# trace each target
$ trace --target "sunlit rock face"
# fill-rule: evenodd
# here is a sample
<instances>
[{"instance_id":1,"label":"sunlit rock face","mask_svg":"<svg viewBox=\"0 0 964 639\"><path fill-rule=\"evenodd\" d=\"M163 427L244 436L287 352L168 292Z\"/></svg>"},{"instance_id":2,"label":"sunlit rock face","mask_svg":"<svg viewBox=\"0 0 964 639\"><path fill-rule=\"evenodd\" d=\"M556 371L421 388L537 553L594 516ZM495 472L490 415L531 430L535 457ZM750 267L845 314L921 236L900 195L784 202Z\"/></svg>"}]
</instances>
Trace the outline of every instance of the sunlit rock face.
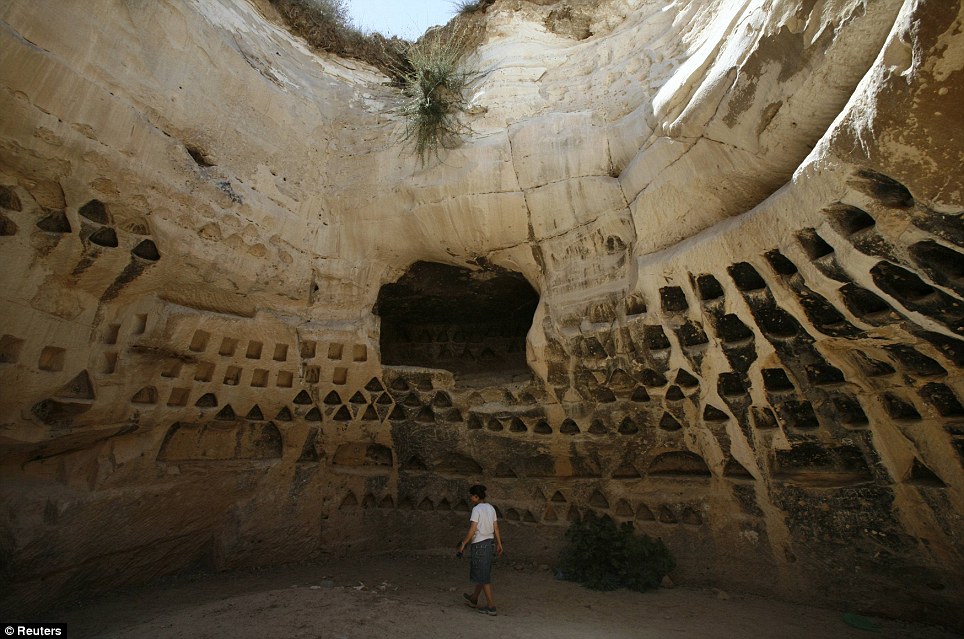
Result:
<instances>
[{"instance_id":1,"label":"sunlit rock face","mask_svg":"<svg viewBox=\"0 0 964 639\"><path fill-rule=\"evenodd\" d=\"M487 8L485 38L468 63L481 74L472 92L471 138L423 166L399 143L398 94L378 71L359 62L315 54L277 24L269 6L238 0L73 3L15 0L0 7L0 297L0 483L4 610L34 611L62 600L198 565L220 569L313 559L332 553L452 545L465 525L468 484L484 482L503 516L506 541L521 554L553 557L569 521L593 510L663 539L679 558L678 581L776 594L861 611L961 624L964 482L962 189L964 52L960 3L934 0L505 2Z\"/></svg>"}]
</instances>

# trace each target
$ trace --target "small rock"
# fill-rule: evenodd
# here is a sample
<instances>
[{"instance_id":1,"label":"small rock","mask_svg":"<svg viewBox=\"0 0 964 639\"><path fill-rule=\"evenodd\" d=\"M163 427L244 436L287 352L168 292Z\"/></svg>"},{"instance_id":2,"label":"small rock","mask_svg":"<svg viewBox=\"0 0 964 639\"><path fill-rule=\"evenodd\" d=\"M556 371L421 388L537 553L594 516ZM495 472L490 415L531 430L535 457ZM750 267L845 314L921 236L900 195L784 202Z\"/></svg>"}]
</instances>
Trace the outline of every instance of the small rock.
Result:
<instances>
[{"instance_id":1,"label":"small rock","mask_svg":"<svg viewBox=\"0 0 964 639\"><path fill-rule=\"evenodd\" d=\"M313 590L317 590L321 589L321 586L317 585L313 586L310 586L310 589Z\"/></svg>"},{"instance_id":2,"label":"small rock","mask_svg":"<svg viewBox=\"0 0 964 639\"><path fill-rule=\"evenodd\" d=\"M320 582L320 587L322 588L329 589L334 588L335 584L334 580L326 579Z\"/></svg>"},{"instance_id":3,"label":"small rock","mask_svg":"<svg viewBox=\"0 0 964 639\"><path fill-rule=\"evenodd\" d=\"M717 599L722 600L727 600L730 598L727 592L720 589L714 589L714 593L715 593Z\"/></svg>"},{"instance_id":4,"label":"small rock","mask_svg":"<svg viewBox=\"0 0 964 639\"><path fill-rule=\"evenodd\" d=\"M666 574L662 579L660 585L661 588L670 589L674 588L675 584L671 578Z\"/></svg>"},{"instance_id":5,"label":"small rock","mask_svg":"<svg viewBox=\"0 0 964 639\"><path fill-rule=\"evenodd\" d=\"M548 571L550 570L550 566L546 564L540 564L537 568L541 571Z\"/></svg>"}]
</instances>

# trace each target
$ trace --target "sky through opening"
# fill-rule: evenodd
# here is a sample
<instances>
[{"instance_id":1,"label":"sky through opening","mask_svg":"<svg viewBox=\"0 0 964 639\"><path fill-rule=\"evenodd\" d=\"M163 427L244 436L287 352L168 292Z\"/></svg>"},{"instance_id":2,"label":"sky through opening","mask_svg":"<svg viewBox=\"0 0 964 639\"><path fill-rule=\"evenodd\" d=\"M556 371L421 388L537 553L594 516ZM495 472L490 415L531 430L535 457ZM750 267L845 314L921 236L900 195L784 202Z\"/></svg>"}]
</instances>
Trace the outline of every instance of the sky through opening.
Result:
<instances>
[{"instance_id":1,"label":"sky through opening","mask_svg":"<svg viewBox=\"0 0 964 639\"><path fill-rule=\"evenodd\" d=\"M451 0L348 0L348 8L354 25L363 31L377 31L387 36L396 35L411 40L417 39L432 25L444 25L452 18L456 11L456 3Z\"/></svg>"}]
</instances>

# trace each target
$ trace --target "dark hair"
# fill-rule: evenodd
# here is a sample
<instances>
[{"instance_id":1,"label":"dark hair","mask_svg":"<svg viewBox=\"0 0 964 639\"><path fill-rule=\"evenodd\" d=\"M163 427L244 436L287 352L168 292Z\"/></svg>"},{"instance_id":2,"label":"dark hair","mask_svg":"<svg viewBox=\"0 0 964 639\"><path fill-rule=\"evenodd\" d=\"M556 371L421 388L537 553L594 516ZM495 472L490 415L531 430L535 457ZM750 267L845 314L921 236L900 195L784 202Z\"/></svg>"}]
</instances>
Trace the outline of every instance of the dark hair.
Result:
<instances>
[{"instance_id":1,"label":"dark hair","mask_svg":"<svg viewBox=\"0 0 964 639\"><path fill-rule=\"evenodd\" d=\"M477 496L480 500L484 500L486 497L486 486L479 484L475 484L469 488L469 494Z\"/></svg>"}]
</instances>

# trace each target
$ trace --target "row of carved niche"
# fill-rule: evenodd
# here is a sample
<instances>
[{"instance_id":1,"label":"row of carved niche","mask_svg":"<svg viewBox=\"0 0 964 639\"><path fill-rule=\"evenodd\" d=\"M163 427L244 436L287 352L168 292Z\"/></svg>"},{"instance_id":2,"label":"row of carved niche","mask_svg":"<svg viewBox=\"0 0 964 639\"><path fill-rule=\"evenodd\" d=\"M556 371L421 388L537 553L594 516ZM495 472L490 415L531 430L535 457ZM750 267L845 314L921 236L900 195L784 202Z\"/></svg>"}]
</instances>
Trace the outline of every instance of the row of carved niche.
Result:
<instances>
[{"instance_id":1,"label":"row of carved niche","mask_svg":"<svg viewBox=\"0 0 964 639\"><path fill-rule=\"evenodd\" d=\"M358 419L376 422L410 420L422 423L435 423L439 417L446 422L461 422L462 416L458 409L450 408L453 399L444 390L421 395L415 391L394 391L394 396L380 391L384 387L376 377L364 389L372 393L368 398L359 390L349 399L348 405L342 404L343 399L334 389L323 399L326 406L338 406L331 418L339 423ZM796 400L779 403L777 412L766 406L749 407L754 423L758 428L776 428L779 420L798 429L814 429L820 424L808 400ZM555 430L545 419L480 415L471 412L466 426L470 428L549 435ZM919 392L948 419L959 420L964 411L952 390L944 384L929 382ZM866 426L868 421L859 403L849 394L833 393L831 397L838 412L845 413L842 423L852 428ZM922 418L914 405L890 391L879 394L887 413L896 419L911 420ZM297 405L312 404L310 396L302 389L295 398L296 409L294 413L286 406L280 409L276 419L287 421L301 417L309 421L324 421L324 414L316 407L300 412ZM794 389L784 369L778 367L763 369L764 384L771 395L782 398ZM603 419L594 418L587 428L580 428L575 420L567 417L558 427L559 432L570 435L586 432L595 435L606 435L610 430ZM730 389L738 383L730 379L735 373L722 373L719 379L726 398L745 396L745 387L740 383L740 392ZM639 431L640 419L627 414L617 427L620 434L631 435ZM145 387L131 398L134 403L152 404L158 401L155 387ZM704 409L703 420L707 422L722 422L730 418L726 413L709 404ZM665 411L657 424L662 430L675 431L682 427L678 419ZM168 406L185 406L190 389L174 388L168 401ZM195 404L202 408L217 407L218 401L214 393L204 393ZM250 419L264 419L264 414L256 404L246 416ZM235 411L226 406L217 416L222 419L234 419ZM646 401L649 397L640 395L641 386L633 400ZM375 411L375 402L389 408ZM442 409L438 417L432 409ZM683 373L690 374L680 368L677 378ZM402 404L392 405L393 398Z\"/></svg>"},{"instance_id":2,"label":"row of carved niche","mask_svg":"<svg viewBox=\"0 0 964 639\"><path fill-rule=\"evenodd\" d=\"M799 391L791 381L786 370L780 367L761 368L764 387L778 413L789 426L806 429L819 427L820 423L809 400L801 396ZM869 425L869 421L857 396L840 389L848 383L840 369L825 363L804 366L808 382L813 386L828 392L836 414L848 428L857 428ZM964 416L964 410L952 389L943 383L926 380L916 392L943 417L955 420ZM874 393L874 398L879 399L885 411L894 419L907 420L920 420L920 411L903 392L904 384L897 384L881 393ZM912 367L917 375L931 378L946 376L947 372L940 364L909 346L894 344L884 349L895 353L900 362ZM749 395L750 377L734 370L719 373L717 385L719 394L729 403ZM858 366L870 376L880 377L896 371L890 364L871 358L859 349L854 349L853 358ZM643 384L632 390L632 401L647 401L650 397L644 386L660 388L668 382L657 370L645 369L639 377ZM608 385L597 387L595 399L602 403L614 402L616 395L607 386L617 379L636 383L636 379L620 368L612 373ZM674 402L681 401L685 396L679 384L673 384L664 395L664 399ZM704 420L724 421L719 410L708 404ZM768 427L776 426L773 410L759 408L769 416L759 421ZM681 368L676 377L685 372L687 379L694 376Z\"/></svg>"},{"instance_id":3,"label":"row of carved niche","mask_svg":"<svg viewBox=\"0 0 964 639\"><path fill-rule=\"evenodd\" d=\"M858 287L832 258L833 250L813 229L806 229L797 235L801 245L812 259L819 260L819 269L829 278L844 282L841 291L846 307L875 327L899 318L879 296ZM796 266L775 249L764 254L777 276L801 297L802 307L818 330L832 337L854 337L862 334L829 301L807 287ZM959 302L922 281L915 275L887 261L878 264L873 271L875 282L884 292L901 301L908 310L922 311L921 300L936 296L947 302L943 306L952 310L961 306ZM960 293L960 287L953 285L961 276L962 255L932 240L914 244L910 252L919 267L925 270L937 284L950 286ZM826 210L836 228L852 241L857 236L863 237L875 222L866 212L851 206L837 205ZM746 261L730 266L729 272L749 303L762 293L774 307L766 282L756 269ZM904 345L894 345L904 350L895 353L915 374L944 375L947 371L934 360ZM712 275L705 274L694 278L703 304L717 304L723 299L723 288ZM661 288L664 313L671 315L688 311L689 307L681 286ZM727 319L741 330L723 330L723 342L738 345L755 336L735 315L730 314L718 319L722 327ZM960 365L960 341L930 333L929 342ZM646 326L644 332L647 344L652 351L668 350L671 346L661 326ZM701 346L707 342L701 326L692 327L693 321L687 321L680 331L680 342L685 346ZM930 314L956 331L960 326L959 310L950 321L939 314ZM769 337L784 339L792 336L779 331L763 331ZM644 313L645 302L633 298L633 308ZM590 309L590 315L601 312L607 305L603 304ZM597 339L595 350L605 356L603 345ZM832 368L842 378L840 371L827 365L828 370Z\"/></svg>"},{"instance_id":4,"label":"row of carved niche","mask_svg":"<svg viewBox=\"0 0 964 639\"><path fill-rule=\"evenodd\" d=\"M114 221L107 204L97 199L92 199L77 208L77 219L80 224L80 241L86 246L94 245L95 251L118 248L121 243L116 229L131 234L131 239L125 239L123 244L131 246L131 253L135 258L154 263L160 259L160 254L153 239L142 239L151 234L146 222L130 223L120 228ZM12 187L0 185L0 237L12 237L18 234L19 226L10 216L23 217L15 214L24 213L24 206L18 194ZM31 219L38 232L53 236L72 234L74 230L66 209L54 209L43 207L37 204L35 214L36 220Z\"/></svg>"},{"instance_id":5,"label":"row of carved niche","mask_svg":"<svg viewBox=\"0 0 964 639\"><path fill-rule=\"evenodd\" d=\"M196 461L234 459L281 459L283 435L272 422L258 424L234 422L233 429L194 423L176 423L169 429L158 456L158 461ZM797 477L801 471L806 478L819 479L815 474L828 473L839 481L865 482L874 479L860 450L854 446L823 447L813 442L802 442L787 451L777 451L773 471L779 476ZM701 457L689 451L677 450L658 453L649 464L647 476L665 480L709 479L712 473ZM397 461L392 450L386 445L369 442L347 442L339 445L332 455L333 467L379 469L389 473ZM430 467L416 454L400 465L403 472L433 472L438 474L471 477L485 476L485 472L479 463L469 456L452 452ZM904 480L917 485L946 488L945 483L916 457ZM723 477L732 481L754 481L754 477L736 459L730 458L723 468ZM309 430L299 462L317 462L319 458L316 447L318 432L317 428ZM613 479L630 480L643 478L633 463L625 461L611 473ZM592 507L609 509L609 501L598 489L588 499ZM519 478L516 472L500 464L491 475L496 478ZM566 502L565 498L557 491L549 501ZM617 504L616 515L624 515L623 507ZM585 474L579 477L603 477L599 474Z\"/></svg>"},{"instance_id":6,"label":"row of carved niche","mask_svg":"<svg viewBox=\"0 0 964 639\"><path fill-rule=\"evenodd\" d=\"M335 421L344 422L360 419L364 421L393 421L410 419L422 423L435 423L439 417L445 422L461 422L463 417L456 408L444 409L438 417L433 408L451 406L451 398L442 391L436 393L430 404L423 404L416 392L407 394L400 405L391 405L392 399L386 392L368 398L358 390L349 400L350 408L342 403L342 397L333 389L323 400L327 406L340 406L332 417ZM794 390L783 368L764 369L764 382L770 394L783 399L777 406L776 414L768 407L753 407L752 413L756 425L761 428L772 428L777 426L777 414L786 425L802 429L818 428L819 422L808 400L785 400L786 394ZM528 432L550 436L555 431L547 420L518 417L488 416L470 413L467 424L470 429L486 428L491 431ZM964 415L964 410L951 389L943 384L931 381L918 392L945 417L957 419ZM852 428L867 426L868 420L858 401L851 394L833 393L831 398L838 412L844 413L843 423ZM893 392L883 392L880 397L883 407L892 418L903 420L920 420L922 415L912 403ZM596 435L608 434L609 429L601 418L593 419L587 428L580 428L575 420L567 417L557 428L563 434L573 435L584 431ZM158 404L158 392L154 386L146 386L133 395L131 401L136 404ZM191 388L173 388L166 404L172 407L186 407ZM635 434L640 428L639 414L637 410L637 418L628 415L619 423L619 434ZM667 431L677 431L683 426L676 417L664 410L657 427ZM738 384L723 373L719 378L725 397L737 397L747 394L740 383L741 393L730 388ZM704 408L703 420L713 422L726 421L730 416L710 404ZM208 409L219 404L214 393L204 393L194 405ZM322 421L322 412L317 407L307 412L307 421ZM248 419L264 419L259 406L255 405L248 414ZM300 391L294 401L297 405L312 401L305 391ZM295 418L289 409L282 408L277 418L285 420ZM376 402L392 408L378 411L373 407ZM231 410L218 418L233 418L235 411ZM646 401L650 398L634 397L632 401Z\"/></svg>"},{"instance_id":7,"label":"row of carved niche","mask_svg":"<svg viewBox=\"0 0 964 639\"><path fill-rule=\"evenodd\" d=\"M202 353L206 352L213 336L211 332L201 329L196 329L189 344L183 345L189 352ZM234 337L222 336L217 354L223 357L231 358L235 357L240 340ZM299 356L302 361L316 359L319 341L302 339L299 343ZM262 359L264 344L261 340L249 340L244 351L246 359L257 360ZM329 342L327 350L327 359L334 361L344 361L346 354L345 345L339 342ZM351 361L357 363L366 362L368 358L368 347L364 344L351 344ZM288 355L291 345L283 342L275 343L272 357L273 361L282 362L288 361Z\"/></svg>"},{"instance_id":8,"label":"row of carved niche","mask_svg":"<svg viewBox=\"0 0 964 639\"><path fill-rule=\"evenodd\" d=\"M458 408L451 407L451 399L446 392L437 392L430 404L421 404L416 393L410 393L398 404L394 404L391 395L383 393L367 397L358 390L345 405L339 393L333 389L322 402L329 407L337 407L331 417L335 421L346 422L358 419L365 421L399 421L410 420L422 423L435 423L440 416L442 421L454 423L464 421ZM483 427L482 416L471 412L466 426L470 429L487 429L491 431L527 432L548 435L556 431L572 435L583 431L573 419L566 417L555 430L545 418L488 416ZM293 412L286 405L281 408L276 419L287 421L299 416L309 421L323 421L323 413L305 390L300 390L293 400L297 411ZM159 403L159 394L156 386L145 386L131 397L132 403L152 405ZM191 389L176 387L172 388L166 405L173 407L187 406ZM620 423L619 430L620 434L632 434L638 432L641 413L633 411L637 418L627 415ZM208 392L201 395L193 404L199 408L214 408L220 404L216 394ZM658 424L662 430L675 431L682 427L678 420L665 411ZM591 434L604 434L610 432L602 418L596 418L585 430ZM725 421L729 416L709 405L703 418L709 421ZM237 413L227 404L215 418L220 419L234 419ZM255 404L247 414L248 419L262 420L264 416L259 404ZM303 414L297 410L300 406L312 406ZM440 415L436 416L435 409L440 409ZM384 406L381 411L375 409Z\"/></svg>"},{"instance_id":9,"label":"row of carved niche","mask_svg":"<svg viewBox=\"0 0 964 639\"><path fill-rule=\"evenodd\" d=\"M637 374L631 374L621 367L609 371L604 367L599 369L604 378L594 389L594 399L602 403L616 401L617 397L630 397L635 401L647 401L652 390L662 388L669 383L666 375L653 368L644 368ZM943 377L947 375L946 369L933 359L904 344L893 344L882 347L894 356L908 375L923 377ZM824 362L808 364L803 367L808 385L832 388L848 383L840 369ZM766 392L782 394L798 390L783 367L765 367L760 370ZM684 369L677 369L675 382L664 393L664 398L677 402L694 393L699 386L699 378ZM751 381L748 376L737 371L724 371L719 374L718 387L722 396L747 394ZM856 363L870 375L880 376L885 367L890 374L896 371L891 364L873 359L861 351L855 350L854 358L863 358Z\"/></svg>"},{"instance_id":10,"label":"row of carved niche","mask_svg":"<svg viewBox=\"0 0 964 639\"><path fill-rule=\"evenodd\" d=\"M36 369L45 372L60 372L64 370L67 357L67 348L49 344L41 347L37 357ZM3 334L0 338L0 364L12 364L20 362L27 340L11 334ZM147 330L148 314L136 314L129 329L130 335L135 336L143 334ZM110 374L115 371L117 362L117 352L107 352L100 373ZM116 345L121 327L121 323L109 324L108 332L109 344Z\"/></svg>"},{"instance_id":11,"label":"row of carved niche","mask_svg":"<svg viewBox=\"0 0 964 639\"><path fill-rule=\"evenodd\" d=\"M425 407L415 414L413 410L405 411L395 404L377 410L370 404L366 406L364 416L360 406L353 406L354 414L344 405L322 409L312 403L305 406L303 397L293 411L287 406L283 406L272 419L286 422L300 419L309 422L325 422L326 418L338 423L348 423L361 416L362 421L378 423L409 420L419 423L437 423L434 414ZM780 417L768 406L749 406L750 414L756 427L762 429L777 428L781 422L802 431L819 427L815 415L807 402L799 402L788 408L790 402L785 402L778 411ZM499 419L490 416L484 425L478 415L471 414L466 425L469 429L485 429L495 432L506 430L511 433L531 432L543 435L552 435L555 431L545 418L532 419L516 417ZM647 426L641 412L629 412L619 422L616 432L621 435L635 435ZM665 411L656 426L663 431L674 432L683 429L681 422ZM586 432L591 435L604 436L612 432L604 419L596 417L592 420ZM730 419L725 413L707 405L702 419L707 422L718 422ZM908 419L911 409L904 404L900 404L888 394L884 394L885 405L896 410L900 407L899 417ZM573 435L583 432L573 419L566 418L558 428L559 433ZM239 418L229 403L219 409L213 419L228 421ZM141 391L133 398L133 402L149 404L157 402L152 387ZM195 403L198 408L217 408L217 397L208 392ZM263 421L268 419L256 403L243 417L249 421ZM848 420L848 426L858 428L867 424L866 418L854 424L852 420ZM453 423L459 423L462 418L458 415L453 419L442 418ZM175 397L173 393L168 405L184 406L186 402L171 404ZM952 421L948 427L954 435L956 421ZM959 415L959 404L955 404L955 414ZM917 413L913 419L921 419Z\"/></svg>"},{"instance_id":12,"label":"row of carved niche","mask_svg":"<svg viewBox=\"0 0 964 639\"><path fill-rule=\"evenodd\" d=\"M650 506L640 502L635 508L626 500L620 500L612 511L612 516L620 520L642 522L656 521L667 524L684 524L698 526L704 524L705 520L699 508L683 504L663 504ZM425 497L417 502L407 497L402 498L396 506L395 501L389 494L378 500L372 493L366 493L360 501L353 491L348 491L339 504L339 510L380 508L429 512L460 512L467 513L471 510L465 500L459 500L454 504L445 496L435 503L430 497ZM514 506L503 509L495 505L498 518L504 521L528 524L565 524L580 520L590 512L601 517L610 516L607 505L603 510L593 507L580 508L574 505L563 507L566 511L562 517L556 511L561 507L548 504L539 518L529 509Z\"/></svg>"},{"instance_id":13,"label":"row of carved niche","mask_svg":"<svg viewBox=\"0 0 964 639\"><path fill-rule=\"evenodd\" d=\"M275 374L275 386L279 388L292 388L296 376L300 377L303 384L318 384L321 380L323 367L316 365L305 365L301 373L283 369L253 368L248 383L251 387L264 388L269 386L269 375ZM216 376L221 378L220 384L230 386L240 386L246 369L233 359L223 364L223 372ZM204 360L194 361L189 362L194 365L193 381L199 383L208 383L215 379L219 363ZM177 379L181 377L185 362L181 359L171 358L165 363L160 373L162 378ZM347 383L349 368L345 366L336 366L331 369L331 384L342 385ZM253 362L260 359L261 342L251 341L245 357ZM282 362L286 361L287 344L276 344L274 361ZM353 361L357 364L367 362L367 349L366 353ZM236 342L234 338L224 338ZM252 345L257 347L252 351ZM191 355L185 356L192 359Z\"/></svg>"},{"instance_id":14,"label":"row of carved niche","mask_svg":"<svg viewBox=\"0 0 964 639\"><path fill-rule=\"evenodd\" d=\"M398 460L392 450L383 444L361 441L341 443L332 456L332 463L336 466L373 467L394 467L397 463L402 472L431 472L439 474L472 477L485 474L482 465L471 456L456 452L450 452L433 463L428 463L418 453L410 455L405 460ZM649 464L647 473L652 476L706 478L711 476L710 469L700 455L687 450L664 450L653 457ZM643 477L634 464L626 461L612 471L613 477L619 479L638 479ZM730 460L723 472L726 477L753 478L736 460ZM498 464L493 471L494 477L517 477L518 473L503 464ZM319 431L315 429L309 432L305 445L306 449L314 446Z\"/></svg>"},{"instance_id":15,"label":"row of carved niche","mask_svg":"<svg viewBox=\"0 0 964 639\"><path fill-rule=\"evenodd\" d=\"M391 396L378 391L369 398L360 391L356 391L349 401L353 406L378 403L392 405ZM156 404L160 401L157 386L148 385L136 392L131 399L132 404ZM166 405L173 407L183 407L189 403L190 394L194 389L187 387L172 387ZM197 391L201 394L193 404L199 408L213 408L219 405L218 395L203 388ZM302 389L291 400L295 407L315 404L307 390ZM327 406L335 406L344 404L337 390L331 390L322 402ZM342 406L343 410L336 417L336 421L347 421L358 416L349 414L346 407ZM283 406L281 419L290 420L293 416L289 408ZM335 369L345 371L344 376L335 379L334 384L347 384L347 369ZM317 409L308 417L309 421L320 421L321 412ZM377 378L372 378L365 389L380 387L380 383ZM283 387L288 388L292 385L289 377ZM251 385L257 387L263 387L267 384L259 382ZM263 370L263 382L266 382L268 371ZM261 411L260 407L256 404L252 410ZM279 370L279 375L285 372Z\"/></svg>"},{"instance_id":16,"label":"row of carved niche","mask_svg":"<svg viewBox=\"0 0 964 639\"><path fill-rule=\"evenodd\" d=\"M947 246L945 242L957 243L950 235L926 224L926 216L910 215L911 222L928 238L914 242L906 251L913 265L898 256L894 244L882 237L876 228L876 220L866 211L853 205L837 203L825 208L823 212L837 234L865 255L887 258L871 268L871 275L880 290L895 299L909 310L922 312L953 329L961 326L959 309L952 317L943 317L929 302L933 299L954 302L940 287L950 288L959 295L964 295L964 255ZM840 265L833 247L813 228L805 228L796 233L797 244L818 270L829 279L845 283L840 291L844 305L856 316L866 320L872 325L882 325L891 309L879 296L856 286ZM843 315L824 297L807 288L797 267L778 250L774 249L764 255L779 279L799 278L791 288L800 298L802 307L816 329L831 337L840 336L840 331L851 332ZM879 201L888 213L915 209L915 201L907 188L886 176L862 170L857 176L876 198L882 190L893 195ZM739 290L746 293L763 290L768 284L746 261L730 266L730 274ZM665 286L660 289L661 310L666 315L685 313L689 308L686 294L681 286ZM712 275L705 274L689 279L696 282L701 302L705 304L723 298L723 288ZM604 302L590 307L586 315L593 324L610 325L616 314L613 304ZM647 314L647 303L640 293L633 293L624 300L626 316ZM917 273L924 273L932 282L926 283Z\"/></svg>"},{"instance_id":17,"label":"row of carved niche","mask_svg":"<svg viewBox=\"0 0 964 639\"><path fill-rule=\"evenodd\" d=\"M341 405L330 403L323 408L316 406L306 391L300 391L294 400L295 408L283 405L272 419L280 421L302 420L312 422L330 421L345 423L357 420L381 423L388 421L411 421L417 423L437 423L438 419L430 407L412 408L394 404L376 405L378 403ZM565 418L555 430L545 418L512 417L504 418L489 417L484 428L479 414L471 414L465 423L468 429L485 429L495 432L506 430L511 433L530 432L542 435L551 435L555 432L573 436L583 431L572 418ZM616 429L620 435L638 434L646 425L642 412L628 410ZM158 403L158 392L154 386L141 388L131 399L134 404L153 405ZM173 388L167 404L171 407L186 407L190 389ZM664 412L658 423L658 429L671 432L681 430L682 424L668 412ZM585 431L592 435L605 435L611 432L604 417L594 418ZM219 408L219 400L214 393L204 393L194 404L196 408L209 409ZM217 420L234 420L239 416L229 402L212 417ZM259 404L254 404L243 417L248 420L259 421L268 419ZM455 424L463 422L460 410L448 408L441 417L442 421ZM709 405L704 415L705 421L724 421L730 417Z\"/></svg>"},{"instance_id":18,"label":"row of carved niche","mask_svg":"<svg viewBox=\"0 0 964 639\"><path fill-rule=\"evenodd\" d=\"M233 423L233 430L206 424L178 422L169 429L157 458L162 461L244 458L280 458L284 437L272 421L261 424ZM398 461L390 448L382 444L367 442L347 442L339 445L332 455L332 465L338 467L381 468L387 473ZM689 451L665 451L656 455L649 463L647 475L661 478L710 479L711 473L702 457ZM453 452L441 458L437 463L429 465L417 455L412 455L400 465L400 470L406 472L432 472L440 474L473 477L485 475L482 466L469 456ZM308 433L299 462L318 461L316 445L319 430L313 429ZM642 475L632 463L625 462L612 472L615 479L641 479ZM723 475L732 479L752 479L751 475L735 460L730 460ZM240 442L250 439L272 443L268 448L260 445L239 450ZM590 502L594 506L608 507L608 502L603 496L594 494ZM495 476L505 477L518 476L513 470L496 468ZM208 451L225 449L215 455Z\"/></svg>"}]
</instances>

